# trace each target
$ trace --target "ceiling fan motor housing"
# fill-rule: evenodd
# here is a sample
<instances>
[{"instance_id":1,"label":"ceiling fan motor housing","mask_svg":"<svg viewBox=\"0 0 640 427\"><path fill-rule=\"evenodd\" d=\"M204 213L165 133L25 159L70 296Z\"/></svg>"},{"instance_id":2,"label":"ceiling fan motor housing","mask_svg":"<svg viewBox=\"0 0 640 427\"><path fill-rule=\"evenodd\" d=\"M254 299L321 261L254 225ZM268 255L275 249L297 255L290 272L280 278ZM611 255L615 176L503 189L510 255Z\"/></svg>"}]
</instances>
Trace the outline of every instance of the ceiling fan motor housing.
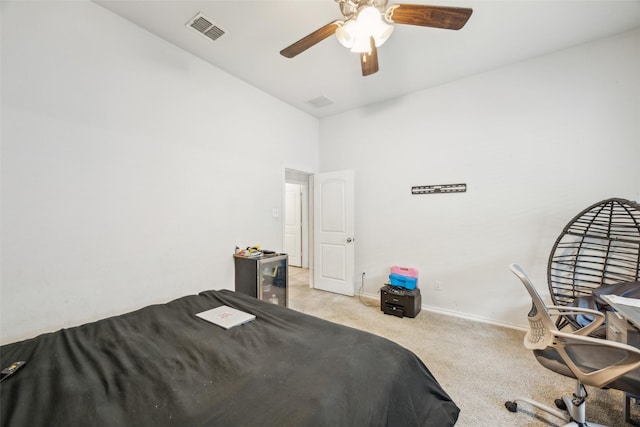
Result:
<instances>
[{"instance_id":1,"label":"ceiling fan motor housing","mask_svg":"<svg viewBox=\"0 0 640 427\"><path fill-rule=\"evenodd\" d=\"M342 15L348 20L355 18L358 14L360 10L369 7L374 7L383 13L388 1L389 0L335 0L339 5Z\"/></svg>"}]
</instances>

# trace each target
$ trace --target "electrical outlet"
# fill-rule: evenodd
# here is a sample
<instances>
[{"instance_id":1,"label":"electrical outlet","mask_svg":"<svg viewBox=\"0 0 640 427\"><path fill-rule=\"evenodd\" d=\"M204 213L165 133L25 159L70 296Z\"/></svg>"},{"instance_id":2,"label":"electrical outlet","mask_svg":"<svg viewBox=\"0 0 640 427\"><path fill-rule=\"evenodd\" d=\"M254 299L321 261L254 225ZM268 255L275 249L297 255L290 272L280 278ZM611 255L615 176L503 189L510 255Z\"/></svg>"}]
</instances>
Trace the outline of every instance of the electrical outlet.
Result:
<instances>
[{"instance_id":1,"label":"electrical outlet","mask_svg":"<svg viewBox=\"0 0 640 427\"><path fill-rule=\"evenodd\" d=\"M441 282L436 280L435 283L435 289L436 291L440 291L442 290L441 288L441 284L442 286Z\"/></svg>"}]
</instances>

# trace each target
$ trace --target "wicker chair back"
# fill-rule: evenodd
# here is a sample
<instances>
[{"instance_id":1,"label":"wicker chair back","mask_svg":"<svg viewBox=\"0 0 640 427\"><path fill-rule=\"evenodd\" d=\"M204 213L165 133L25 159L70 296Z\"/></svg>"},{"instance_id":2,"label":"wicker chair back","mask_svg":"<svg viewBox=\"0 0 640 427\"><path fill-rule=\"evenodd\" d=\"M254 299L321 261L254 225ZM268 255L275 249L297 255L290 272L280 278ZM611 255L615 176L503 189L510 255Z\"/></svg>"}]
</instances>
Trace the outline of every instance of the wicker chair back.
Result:
<instances>
[{"instance_id":1,"label":"wicker chair back","mask_svg":"<svg viewBox=\"0 0 640 427\"><path fill-rule=\"evenodd\" d=\"M567 224L553 246L548 263L548 282L552 299L555 305L571 305L576 297L590 296L596 287L623 282L638 281L640 276L640 205L635 202L618 198L612 198L597 203L583 210Z\"/></svg>"}]
</instances>

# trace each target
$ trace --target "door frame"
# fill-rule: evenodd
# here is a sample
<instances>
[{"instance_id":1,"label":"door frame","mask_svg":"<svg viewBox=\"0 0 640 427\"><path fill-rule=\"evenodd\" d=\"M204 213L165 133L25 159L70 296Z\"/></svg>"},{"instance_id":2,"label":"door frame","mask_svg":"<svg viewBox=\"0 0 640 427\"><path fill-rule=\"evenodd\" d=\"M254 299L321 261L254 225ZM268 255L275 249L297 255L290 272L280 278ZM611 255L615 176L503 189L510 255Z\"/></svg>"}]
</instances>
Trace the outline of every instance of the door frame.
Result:
<instances>
[{"instance_id":1,"label":"door frame","mask_svg":"<svg viewBox=\"0 0 640 427\"><path fill-rule=\"evenodd\" d=\"M309 271L309 287L315 289L315 273L314 262L315 256L314 251L315 243L314 228L315 230L314 217L314 213L315 209L314 202L315 197L314 192L316 174L321 172L310 172L285 166L283 166L283 176L281 188L281 211L285 213L286 205L286 182L301 184L306 191L302 195L301 200L303 204L302 211L302 237L303 241L302 246L302 268L307 268ZM281 232L282 246L284 249L285 222L281 220ZM354 293L355 291L355 274L353 279ZM353 261L353 267L355 270L355 258Z\"/></svg>"},{"instance_id":2,"label":"door frame","mask_svg":"<svg viewBox=\"0 0 640 427\"><path fill-rule=\"evenodd\" d=\"M302 261L303 249L302 235L303 229L302 221L303 203L302 198L307 196L303 184L294 183L287 181L285 184L285 201L283 218L285 231L283 245L284 250L288 255L290 266L302 267L304 265ZM289 247L288 243L292 244Z\"/></svg>"},{"instance_id":3,"label":"door frame","mask_svg":"<svg viewBox=\"0 0 640 427\"><path fill-rule=\"evenodd\" d=\"M284 174L282 186L282 212L286 212L286 183L300 184L302 188L301 203L302 219L301 217L302 237L302 268L308 268L312 274L313 246L313 173L285 167L283 174ZM285 224L282 220L282 228L283 248L284 246ZM313 279L310 277L310 284L313 288Z\"/></svg>"}]
</instances>

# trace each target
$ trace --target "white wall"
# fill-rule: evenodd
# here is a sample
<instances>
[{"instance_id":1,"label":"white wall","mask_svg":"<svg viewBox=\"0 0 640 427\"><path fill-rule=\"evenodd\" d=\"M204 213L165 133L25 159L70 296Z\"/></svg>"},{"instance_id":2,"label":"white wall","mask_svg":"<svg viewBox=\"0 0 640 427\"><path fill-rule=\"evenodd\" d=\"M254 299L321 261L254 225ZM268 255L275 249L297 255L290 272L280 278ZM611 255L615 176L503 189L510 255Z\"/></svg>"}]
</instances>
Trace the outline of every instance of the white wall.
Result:
<instances>
[{"instance_id":1,"label":"white wall","mask_svg":"<svg viewBox=\"0 0 640 427\"><path fill-rule=\"evenodd\" d=\"M60 1L34 2L2 2L1 6L2 92L1 341L5 343L54 329L86 322L206 289L233 288L233 251L236 244L257 244L280 251L282 246L282 218L272 218L272 208L281 208L285 165L313 172L318 168L318 121L169 44L92 3Z\"/></svg>"},{"instance_id":2,"label":"white wall","mask_svg":"<svg viewBox=\"0 0 640 427\"><path fill-rule=\"evenodd\" d=\"M324 119L320 122L321 171L354 169L356 177L356 274L358 285L361 272L368 273L364 293L375 294L385 281L392 264L419 268L423 305L504 324L524 325L529 302L523 288L506 267L516 261L527 270L541 291L546 292L546 261L557 235L573 216L591 204L610 197L640 200L640 29L386 102ZM411 185L467 183L467 193L442 195L411 195ZM435 291L435 280L441 281L442 291Z\"/></svg>"},{"instance_id":3,"label":"white wall","mask_svg":"<svg viewBox=\"0 0 640 427\"><path fill-rule=\"evenodd\" d=\"M420 269L424 305L502 323L521 325L529 302L506 265L516 260L526 268L544 291L547 254L564 223L589 204L613 196L640 200L640 30L529 61L394 100L318 121L172 46L90 2L1 2L1 212L0 341L4 343L115 314L204 289L233 287L232 247L252 243L279 250L282 244L282 218L271 218L272 208L280 208L284 166L307 171L323 170L354 169L356 173L357 240L356 273L367 272L366 293L375 294L393 264L412 266ZM467 194L411 196L411 185L467 183ZM434 280L442 281L442 291L433 290Z\"/></svg>"}]
</instances>

